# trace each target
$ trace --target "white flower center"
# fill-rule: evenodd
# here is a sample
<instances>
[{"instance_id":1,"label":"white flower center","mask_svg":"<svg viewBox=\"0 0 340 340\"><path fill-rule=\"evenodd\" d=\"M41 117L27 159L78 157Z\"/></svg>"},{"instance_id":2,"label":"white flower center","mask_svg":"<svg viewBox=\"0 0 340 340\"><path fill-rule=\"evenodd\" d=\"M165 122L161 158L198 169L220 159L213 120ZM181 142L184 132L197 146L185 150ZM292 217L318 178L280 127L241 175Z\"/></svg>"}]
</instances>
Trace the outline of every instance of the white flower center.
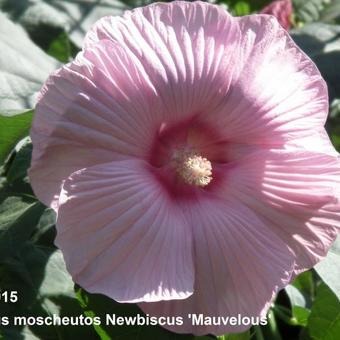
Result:
<instances>
[{"instance_id":1,"label":"white flower center","mask_svg":"<svg viewBox=\"0 0 340 340\"><path fill-rule=\"evenodd\" d=\"M175 157L175 165L176 171L187 184L203 187L207 185L211 182L212 178L212 167L211 162L207 159L195 153L185 153L180 156Z\"/></svg>"}]
</instances>

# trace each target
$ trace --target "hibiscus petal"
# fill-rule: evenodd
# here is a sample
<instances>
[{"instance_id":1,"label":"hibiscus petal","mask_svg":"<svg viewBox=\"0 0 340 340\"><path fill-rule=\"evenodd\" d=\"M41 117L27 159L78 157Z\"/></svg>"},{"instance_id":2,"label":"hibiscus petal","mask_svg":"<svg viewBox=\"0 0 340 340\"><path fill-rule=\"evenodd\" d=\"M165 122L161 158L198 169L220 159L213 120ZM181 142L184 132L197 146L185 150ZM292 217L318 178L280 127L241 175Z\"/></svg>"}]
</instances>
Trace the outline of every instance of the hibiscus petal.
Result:
<instances>
[{"instance_id":1,"label":"hibiscus petal","mask_svg":"<svg viewBox=\"0 0 340 340\"><path fill-rule=\"evenodd\" d=\"M293 257L287 246L271 231L270 227L257 218L255 213L244 206L223 200L209 198L196 204L185 207L194 230L195 280L194 294L186 300L140 304L141 308L150 315L165 316L182 316L184 321L183 326L166 327L182 333L193 333L197 335L210 334L220 335L229 332L240 332L249 328L249 324L236 324L231 323L224 325L222 320L219 324L192 325L192 319L188 318L188 314L194 314L212 318L225 317L254 317L264 316L275 293L289 281L294 263Z\"/></svg>"},{"instance_id":2,"label":"hibiscus petal","mask_svg":"<svg viewBox=\"0 0 340 340\"><path fill-rule=\"evenodd\" d=\"M85 41L85 49L99 41L108 40L115 41L126 50L130 57L137 60L156 86L158 94L162 100L169 117L173 120L196 114L200 112L205 114L211 111L227 93L234 69L233 65L235 62L232 58L240 38L239 29L234 19L224 10L219 6L197 2L191 3L179 1L168 4L159 3L129 11L122 17L106 17L98 21L86 36Z\"/></svg>"},{"instance_id":3,"label":"hibiscus petal","mask_svg":"<svg viewBox=\"0 0 340 340\"><path fill-rule=\"evenodd\" d=\"M85 38L85 47L91 46L99 41L108 40L115 41L125 49L131 58L136 58L154 83L167 111L174 119L196 114L204 121L215 124L219 121L219 127L229 141L234 142L281 144L298 136L310 134L311 128L322 127L327 116L328 106L327 87L315 65L296 45L274 17L266 15L253 15L235 19L229 16L227 12L218 7L199 2L191 3L175 2L171 4L154 4L128 12L122 17L105 17L95 24Z\"/></svg>"},{"instance_id":4,"label":"hibiscus petal","mask_svg":"<svg viewBox=\"0 0 340 340\"><path fill-rule=\"evenodd\" d=\"M265 223L271 226L272 230L294 251L296 259L296 273L311 268L326 255L338 232L340 225L340 204L339 200L340 192L340 161L339 156L324 154L307 150L261 150L242 160L243 165L235 167L235 171L229 171L229 178L222 195L226 197L232 197L248 206Z\"/></svg>"},{"instance_id":5,"label":"hibiscus petal","mask_svg":"<svg viewBox=\"0 0 340 340\"><path fill-rule=\"evenodd\" d=\"M231 142L246 142L250 144L282 144L293 139L312 134L313 130L323 128L328 112L328 99L327 86L314 63L298 48L289 35L280 25L274 17L263 15L253 15L238 18L239 27L241 31L242 39L235 53L238 55L233 78L229 92L218 108L210 115L201 118L210 121L218 121L220 128Z\"/></svg>"},{"instance_id":6,"label":"hibiscus petal","mask_svg":"<svg viewBox=\"0 0 340 340\"><path fill-rule=\"evenodd\" d=\"M315 129L310 135L295 139L290 141L285 144L285 149L289 150L290 149L307 150L313 153L318 153L319 155L324 154L338 158L339 154L334 147L324 127L319 129Z\"/></svg>"},{"instance_id":7,"label":"hibiscus petal","mask_svg":"<svg viewBox=\"0 0 340 340\"><path fill-rule=\"evenodd\" d=\"M218 165L217 172L224 172L225 176L219 186L206 197L202 195L197 206L184 206L194 230L195 280L194 294L186 300L139 304L146 313L159 316L182 315L185 321L184 326L176 326L177 332L193 332L199 335L208 333L221 334L228 332L238 332L248 328L247 325L209 325L193 326L187 315L191 313L212 317L217 316L264 316L275 293L282 288L300 272L312 267L325 256L338 232L336 227L340 227L340 204L338 199L340 192L340 160L333 152L326 154L301 149L296 151L291 144L289 150L283 150L251 148L241 157L226 165ZM320 150L327 151L323 145Z\"/></svg>"},{"instance_id":8,"label":"hibiscus petal","mask_svg":"<svg viewBox=\"0 0 340 340\"><path fill-rule=\"evenodd\" d=\"M154 126L158 122L151 113L157 110L157 102L150 97L154 90L148 79L119 46L114 46L113 42L105 41L79 55L75 61L65 66L50 76L41 92L40 99L37 105L31 135L34 147L30 175L31 183L36 194L45 204L57 209L57 200L63 180L75 171L93 165L131 157L142 157L148 152L153 136Z\"/></svg>"},{"instance_id":9,"label":"hibiscus petal","mask_svg":"<svg viewBox=\"0 0 340 340\"><path fill-rule=\"evenodd\" d=\"M76 282L90 292L104 294L120 302L154 301L186 298L193 293L194 274L192 254L192 241L191 230L180 209L175 206L162 187L155 179L146 163L134 159L95 166L75 172L66 180L60 198L60 206L58 214L56 244L63 252L67 267Z\"/></svg>"}]
</instances>

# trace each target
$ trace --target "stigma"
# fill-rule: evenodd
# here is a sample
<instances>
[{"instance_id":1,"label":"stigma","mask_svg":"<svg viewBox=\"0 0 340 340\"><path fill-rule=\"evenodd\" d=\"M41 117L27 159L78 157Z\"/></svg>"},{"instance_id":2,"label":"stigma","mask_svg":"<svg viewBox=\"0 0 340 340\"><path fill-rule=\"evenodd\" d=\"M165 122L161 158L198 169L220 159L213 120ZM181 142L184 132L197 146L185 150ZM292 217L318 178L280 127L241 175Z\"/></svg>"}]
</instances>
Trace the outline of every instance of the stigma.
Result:
<instances>
[{"instance_id":1,"label":"stigma","mask_svg":"<svg viewBox=\"0 0 340 340\"><path fill-rule=\"evenodd\" d=\"M200 187L204 187L208 185L211 181L213 179L212 174L212 167L211 163L208 159L203 157L198 154L194 153L185 153L180 156L177 155L175 162L175 167L177 173L185 183L196 186Z\"/></svg>"}]
</instances>

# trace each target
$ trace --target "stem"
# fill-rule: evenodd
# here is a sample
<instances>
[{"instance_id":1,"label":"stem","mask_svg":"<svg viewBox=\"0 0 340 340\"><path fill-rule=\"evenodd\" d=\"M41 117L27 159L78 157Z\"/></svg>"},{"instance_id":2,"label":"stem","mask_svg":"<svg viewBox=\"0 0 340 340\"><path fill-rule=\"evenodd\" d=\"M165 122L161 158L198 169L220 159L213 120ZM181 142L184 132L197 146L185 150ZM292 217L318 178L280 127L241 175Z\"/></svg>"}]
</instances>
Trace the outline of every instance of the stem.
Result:
<instances>
[{"instance_id":1,"label":"stem","mask_svg":"<svg viewBox=\"0 0 340 340\"><path fill-rule=\"evenodd\" d=\"M282 340L276 321L275 316L272 309L270 309L267 317L268 323L263 329L265 336L266 339L275 340Z\"/></svg>"},{"instance_id":2,"label":"stem","mask_svg":"<svg viewBox=\"0 0 340 340\"><path fill-rule=\"evenodd\" d=\"M264 338L261 327L259 326L254 326L254 331L255 339L258 340L264 340Z\"/></svg>"},{"instance_id":3,"label":"stem","mask_svg":"<svg viewBox=\"0 0 340 340\"><path fill-rule=\"evenodd\" d=\"M293 315L292 317L290 311L286 308L282 306L277 305L273 307L273 309L275 313L281 320L289 325L295 326L298 325L297 321Z\"/></svg>"}]
</instances>

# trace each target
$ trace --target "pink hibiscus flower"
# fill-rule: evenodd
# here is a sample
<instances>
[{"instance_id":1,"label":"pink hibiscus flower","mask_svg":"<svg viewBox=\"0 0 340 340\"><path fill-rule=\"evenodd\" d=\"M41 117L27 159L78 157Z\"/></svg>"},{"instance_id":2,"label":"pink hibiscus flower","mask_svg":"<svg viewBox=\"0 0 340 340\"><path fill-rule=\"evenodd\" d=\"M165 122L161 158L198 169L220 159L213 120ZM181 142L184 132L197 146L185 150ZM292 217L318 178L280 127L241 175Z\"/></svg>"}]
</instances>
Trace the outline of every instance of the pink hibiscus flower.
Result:
<instances>
[{"instance_id":1,"label":"pink hibiscus flower","mask_svg":"<svg viewBox=\"0 0 340 340\"><path fill-rule=\"evenodd\" d=\"M246 325L210 325L193 326L186 315L193 313L209 316L264 316L275 294L298 273L314 266L326 253L336 236L339 225L339 159L324 130L328 109L327 87L315 65L296 45L273 17L261 14L234 18L220 7L205 3L173 2L169 4L160 3L126 12L122 17L105 17L98 22L86 36L83 50L76 59L51 75L41 92L31 133L34 147L30 179L37 197L58 212L56 243L63 253L67 267L74 280L90 292L102 293L120 302L138 302L145 312L157 316L184 316L184 325L166 326L173 331L196 334L238 332L250 327Z\"/></svg>"},{"instance_id":2,"label":"pink hibiscus flower","mask_svg":"<svg viewBox=\"0 0 340 340\"><path fill-rule=\"evenodd\" d=\"M293 8L291 0L276 0L271 2L271 3L261 10L260 14L269 14L275 16L279 22L286 30L290 29L291 25L291 17L293 12Z\"/></svg>"}]
</instances>

